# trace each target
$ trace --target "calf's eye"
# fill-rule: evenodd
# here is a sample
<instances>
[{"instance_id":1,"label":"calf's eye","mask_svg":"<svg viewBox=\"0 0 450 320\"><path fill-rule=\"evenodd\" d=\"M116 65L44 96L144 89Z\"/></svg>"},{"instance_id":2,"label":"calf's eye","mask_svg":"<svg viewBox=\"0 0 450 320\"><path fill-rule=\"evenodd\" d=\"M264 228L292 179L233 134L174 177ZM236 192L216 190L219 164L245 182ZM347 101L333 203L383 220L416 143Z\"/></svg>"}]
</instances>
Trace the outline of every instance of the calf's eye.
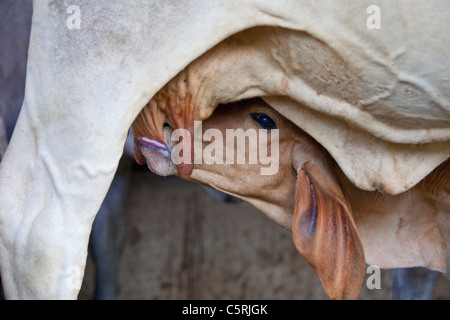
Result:
<instances>
[{"instance_id":1,"label":"calf's eye","mask_svg":"<svg viewBox=\"0 0 450 320\"><path fill-rule=\"evenodd\" d=\"M267 114L263 113L252 113L250 115L253 120L258 123L258 124L261 128L269 130L276 129L277 127L275 123Z\"/></svg>"}]
</instances>

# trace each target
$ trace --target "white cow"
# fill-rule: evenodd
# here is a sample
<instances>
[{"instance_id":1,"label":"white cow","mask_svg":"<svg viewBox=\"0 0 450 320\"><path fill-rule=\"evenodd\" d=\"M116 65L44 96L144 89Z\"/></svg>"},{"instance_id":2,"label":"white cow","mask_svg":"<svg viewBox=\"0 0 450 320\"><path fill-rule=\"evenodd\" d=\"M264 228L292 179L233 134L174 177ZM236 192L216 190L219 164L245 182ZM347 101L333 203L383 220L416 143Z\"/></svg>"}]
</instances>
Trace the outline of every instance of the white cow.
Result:
<instances>
[{"instance_id":1,"label":"white cow","mask_svg":"<svg viewBox=\"0 0 450 320\"><path fill-rule=\"evenodd\" d=\"M25 101L11 142L0 168L0 259L6 294L10 298L76 298L86 259L88 239L92 223L117 168L129 127L141 110L156 93L190 63L229 36L256 26L274 26L299 31L323 46L315 48L280 46L279 59L264 60L264 46L255 52L261 56L243 56L239 63L226 66L226 77L209 81L203 94L216 104L266 93L267 102L314 137L328 149L351 181L364 190L381 190L394 194L410 189L450 155L450 67L449 38L445 33L450 5L447 1L319 1L294 0L200 1L185 3L178 1L151 2L144 0L93 1L79 0L67 11L69 2L48 0L35 2L28 66ZM366 10L373 5L381 10L381 30L371 28L371 14ZM291 72L303 56L308 54L313 68L297 75ZM195 118L201 120L209 116L216 105L196 106ZM364 147L369 140L378 152L375 156ZM213 67L221 61L206 53L206 57ZM278 70L272 77L263 70L270 65L270 70ZM339 79L348 79L344 87ZM192 124L180 122L187 127Z\"/></svg>"},{"instance_id":2,"label":"white cow","mask_svg":"<svg viewBox=\"0 0 450 320\"><path fill-rule=\"evenodd\" d=\"M2 158L12 134L24 98L27 57L32 17L32 1L28 0L0 1L0 42L4 46L0 53L0 86L1 90L0 99L0 159ZM123 205L130 176L133 151L133 139L131 135L125 148L126 157L122 160L118 170L93 224L89 245L91 254L95 265L95 291L94 298L99 299L112 299L116 297L119 259L124 242L125 231ZM0 299L4 296L0 285Z\"/></svg>"}]
</instances>

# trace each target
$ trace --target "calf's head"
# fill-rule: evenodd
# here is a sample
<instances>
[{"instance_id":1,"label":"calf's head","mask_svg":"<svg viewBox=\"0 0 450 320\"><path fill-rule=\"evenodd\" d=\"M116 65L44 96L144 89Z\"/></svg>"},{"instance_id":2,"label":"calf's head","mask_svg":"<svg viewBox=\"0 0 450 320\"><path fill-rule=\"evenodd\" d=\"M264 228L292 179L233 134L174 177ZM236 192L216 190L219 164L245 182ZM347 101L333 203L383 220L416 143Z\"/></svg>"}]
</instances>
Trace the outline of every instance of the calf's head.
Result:
<instances>
[{"instance_id":1,"label":"calf's head","mask_svg":"<svg viewBox=\"0 0 450 320\"><path fill-rule=\"evenodd\" d=\"M334 172L333 161L319 144L290 121L259 99L253 99L219 106L208 120L196 125L193 132L176 132L168 125L164 125L164 144L143 136L136 137L143 159L152 171L161 175L179 174L176 163L193 161L193 170L189 178L240 198L250 203L262 211L273 220L285 228L292 230L294 243L299 252L311 266L319 277L329 297L333 299L352 299L358 296L364 276L364 250L352 216L351 210ZM194 148L182 148L184 139L194 142ZM194 150L194 155L188 154L190 150ZM195 136L191 140L190 133Z\"/></svg>"}]
</instances>

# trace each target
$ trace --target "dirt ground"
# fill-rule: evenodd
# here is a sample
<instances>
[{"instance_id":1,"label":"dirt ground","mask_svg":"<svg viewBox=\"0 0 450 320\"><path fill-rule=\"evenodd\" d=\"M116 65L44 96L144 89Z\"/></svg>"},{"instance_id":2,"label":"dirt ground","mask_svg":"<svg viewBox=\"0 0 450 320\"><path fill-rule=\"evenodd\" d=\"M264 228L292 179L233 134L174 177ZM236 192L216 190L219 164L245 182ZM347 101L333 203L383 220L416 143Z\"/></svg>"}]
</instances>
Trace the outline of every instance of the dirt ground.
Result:
<instances>
[{"instance_id":1,"label":"dirt ground","mask_svg":"<svg viewBox=\"0 0 450 320\"><path fill-rule=\"evenodd\" d=\"M134 171L126 205L127 237L120 265L119 290L118 299L292 299L328 299L316 275L297 252L292 242L291 233L278 226L257 210L246 203L234 204L223 203L207 194L201 186L175 177L158 177L146 171ZM390 270L381 270L381 289L369 290L366 285L367 273L359 299L391 299L392 289L392 278ZM88 265L79 299L92 299L94 284L93 263L88 257ZM441 275L435 293L435 299L450 299L450 281Z\"/></svg>"}]
</instances>

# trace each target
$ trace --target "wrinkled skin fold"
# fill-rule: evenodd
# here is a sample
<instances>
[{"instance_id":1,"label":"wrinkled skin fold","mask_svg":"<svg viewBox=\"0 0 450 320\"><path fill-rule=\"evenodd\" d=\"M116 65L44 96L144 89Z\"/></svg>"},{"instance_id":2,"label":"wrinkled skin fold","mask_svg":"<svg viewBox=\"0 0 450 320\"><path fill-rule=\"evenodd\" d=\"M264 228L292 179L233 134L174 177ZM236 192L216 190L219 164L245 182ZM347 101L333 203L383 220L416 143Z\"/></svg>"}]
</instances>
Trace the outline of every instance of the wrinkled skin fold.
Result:
<instances>
[{"instance_id":1,"label":"wrinkled skin fold","mask_svg":"<svg viewBox=\"0 0 450 320\"><path fill-rule=\"evenodd\" d=\"M117 168L129 128L146 104L156 103L154 137L161 142L162 118L176 128L190 128L194 120L207 118L218 104L260 95L272 106L301 127L326 147L352 182L361 188L395 194L411 188L449 156L449 75L449 40L446 34L448 2L375 1L383 10L383 33L365 28L366 9L373 1L266 1L198 1L186 6L178 1L150 2L142 0L95 1L79 0L72 4L80 6L82 22L79 31L66 28L67 15L65 1L35 1L29 54L25 100L13 137L0 167L0 265L7 298L73 299L77 297L80 279L84 272L90 228ZM276 27L275 38L256 36L263 51L247 46L236 63L237 70L229 67L227 52L220 49L223 44L234 46L231 36L258 26ZM304 70L299 57L312 56L307 46L297 50L297 38L278 30L296 30L312 46L318 46L317 62L309 64L313 70ZM185 166L180 170L187 177L192 168ZM222 57L225 64L214 63L216 54ZM375 147L369 150L362 147L369 140ZM200 65L189 73L196 60ZM182 93L185 87L192 96ZM79 277L74 280L74 269ZM347 150L350 159L341 150Z\"/></svg>"},{"instance_id":2,"label":"wrinkled skin fold","mask_svg":"<svg viewBox=\"0 0 450 320\"><path fill-rule=\"evenodd\" d=\"M365 74L357 64L343 56L336 49L305 32L273 27L259 27L244 31L225 40L193 62L173 79L150 100L133 124L135 138L145 136L163 143L162 129L165 122L175 129L183 128L192 133L194 121L207 119L218 104L256 96L263 96L265 101L310 134L327 148L353 183L363 189L370 191L375 190L395 194L408 190L449 157L450 117L448 101L433 99L432 94L423 91L422 82L413 83L405 81L377 61L363 61L374 68L373 73ZM180 177L188 178L193 167L184 164L177 167ZM136 151L138 163L141 155Z\"/></svg>"}]
</instances>

